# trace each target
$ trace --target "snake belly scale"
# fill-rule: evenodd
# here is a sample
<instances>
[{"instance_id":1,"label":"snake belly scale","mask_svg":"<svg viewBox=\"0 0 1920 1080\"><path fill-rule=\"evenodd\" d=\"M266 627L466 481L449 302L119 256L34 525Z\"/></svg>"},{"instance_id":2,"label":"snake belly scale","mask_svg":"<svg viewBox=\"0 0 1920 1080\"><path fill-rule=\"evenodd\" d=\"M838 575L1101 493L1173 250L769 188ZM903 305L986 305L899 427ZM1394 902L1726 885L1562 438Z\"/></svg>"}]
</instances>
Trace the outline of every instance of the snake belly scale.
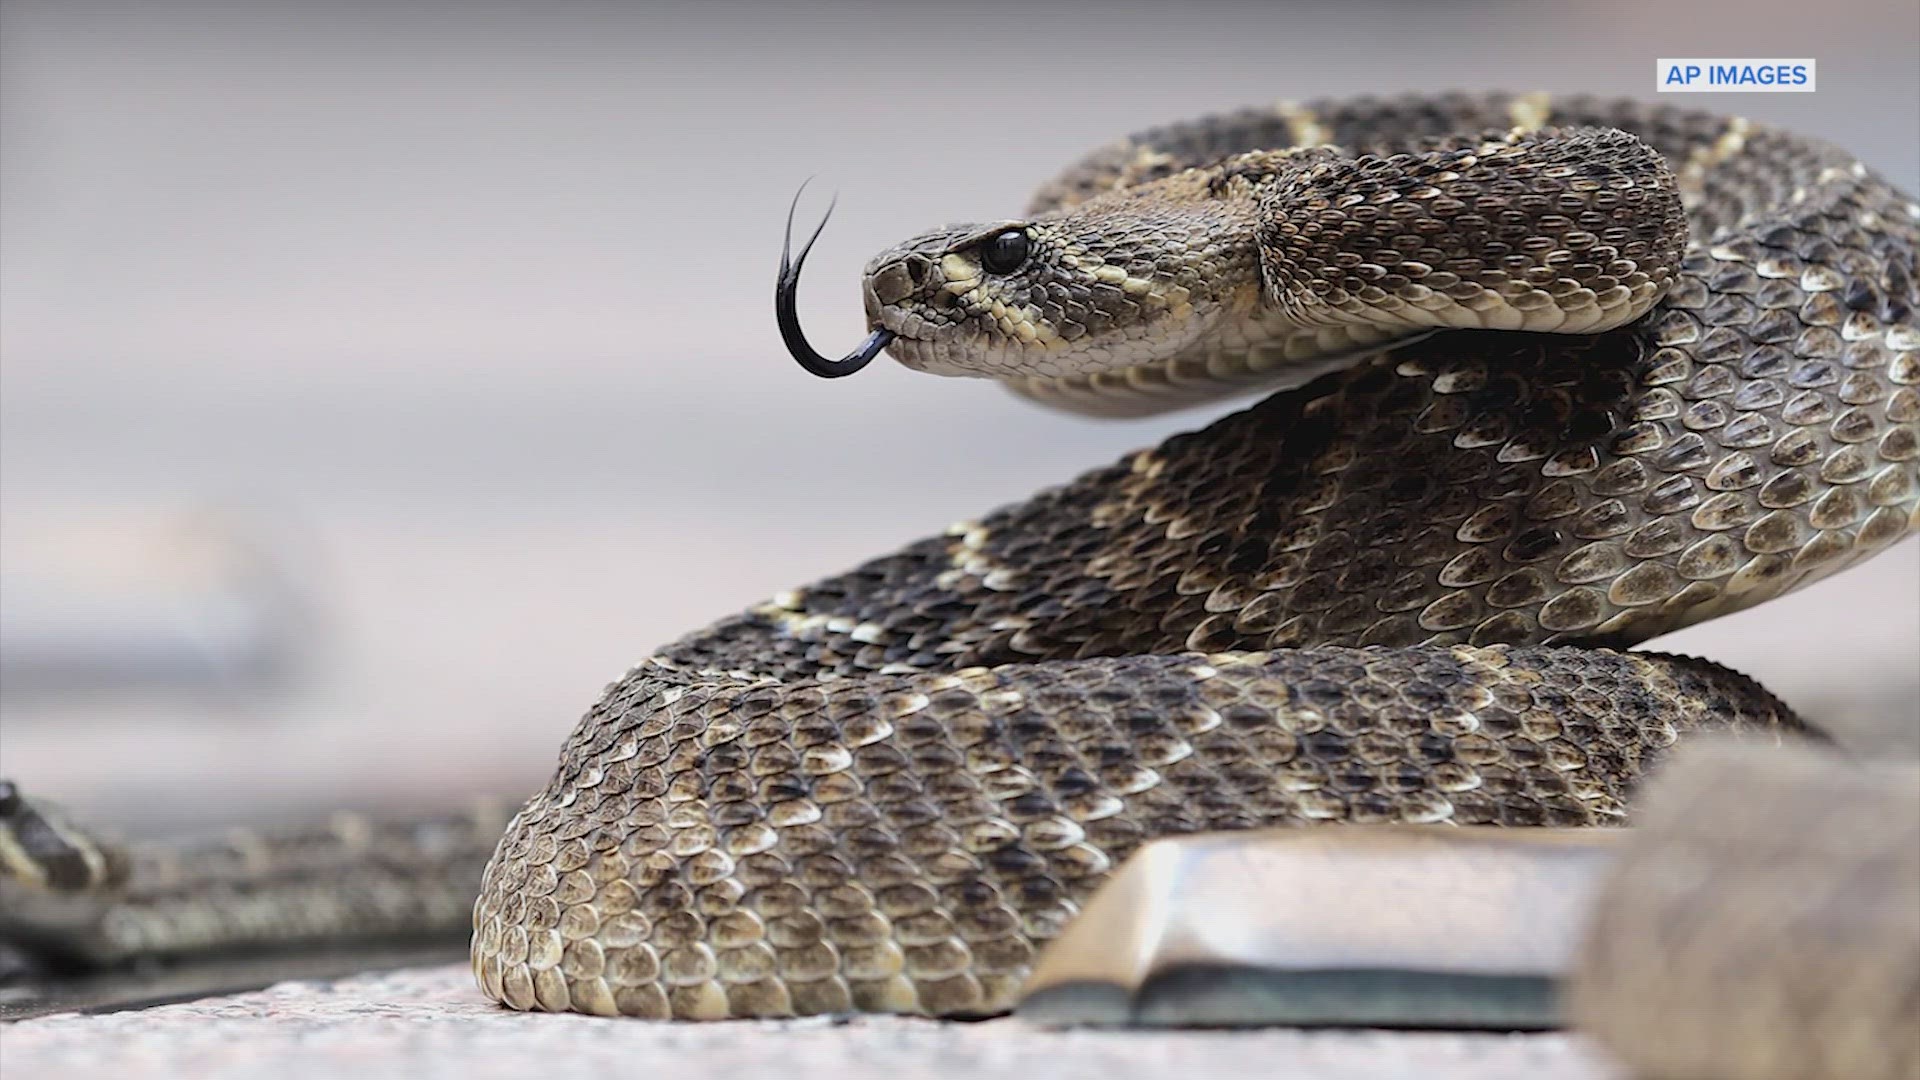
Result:
<instances>
[{"instance_id":1,"label":"snake belly scale","mask_svg":"<svg viewBox=\"0 0 1920 1080\"><path fill-rule=\"evenodd\" d=\"M970 1016L1007 1010L1034 959L1118 862L1151 838L1201 831L1342 820L1579 825L1621 823L1630 786L1668 745L1703 729L1774 739L1802 730L1792 713L1751 680L1701 660L1615 650L1809 583L1909 536L1920 513L1920 331L1914 320L1920 208L1845 152L1755 123L1631 102L1435 96L1260 108L1158 129L1095 152L1042 189L1029 218L932 232L876 258L864 281L869 319L909 367L999 378L1020 394L1079 411L1131 414L1278 387L1254 407L717 623L651 654L610 687L567 738L551 780L507 826L474 908L473 970L486 995L515 1008L698 1019L869 1010Z\"/></svg>"}]
</instances>

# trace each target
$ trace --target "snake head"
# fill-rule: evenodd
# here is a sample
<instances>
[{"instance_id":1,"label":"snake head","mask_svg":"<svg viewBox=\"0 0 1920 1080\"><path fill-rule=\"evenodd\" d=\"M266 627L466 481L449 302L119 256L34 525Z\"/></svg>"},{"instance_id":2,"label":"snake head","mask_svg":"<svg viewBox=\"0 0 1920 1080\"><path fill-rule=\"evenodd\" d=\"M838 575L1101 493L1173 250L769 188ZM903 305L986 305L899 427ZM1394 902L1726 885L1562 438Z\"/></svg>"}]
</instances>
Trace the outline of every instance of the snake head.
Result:
<instances>
[{"instance_id":1,"label":"snake head","mask_svg":"<svg viewBox=\"0 0 1920 1080\"><path fill-rule=\"evenodd\" d=\"M894 335L887 351L910 369L945 375L1037 379L1115 372L1172 358L1215 331L1221 320L1250 310L1258 301L1258 256L1249 230L1207 220L1233 211L1221 203L1215 216L1189 205L1181 212L1134 194L1111 197L1031 218L941 227L881 252L864 270L863 295L868 322Z\"/></svg>"},{"instance_id":2,"label":"snake head","mask_svg":"<svg viewBox=\"0 0 1920 1080\"><path fill-rule=\"evenodd\" d=\"M33 888L59 892L77 892L114 887L123 881L128 868L123 856L111 845L102 842L72 821L56 807L25 797L12 781L0 780L0 881L16 881Z\"/></svg>"}]
</instances>

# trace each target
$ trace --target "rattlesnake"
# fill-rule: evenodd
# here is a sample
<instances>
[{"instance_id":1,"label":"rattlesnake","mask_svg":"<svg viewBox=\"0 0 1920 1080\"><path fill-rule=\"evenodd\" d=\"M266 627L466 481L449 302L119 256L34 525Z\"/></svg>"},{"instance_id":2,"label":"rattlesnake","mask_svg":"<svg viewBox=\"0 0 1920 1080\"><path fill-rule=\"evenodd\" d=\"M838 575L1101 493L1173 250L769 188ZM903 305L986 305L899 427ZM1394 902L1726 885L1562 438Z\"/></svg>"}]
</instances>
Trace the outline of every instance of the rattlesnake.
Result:
<instances>
[{"instance_id":1,"label":"rattlesnake","mask_svg":"<svg viewBox=\"0 0 1920 1080\"><path fill-rule=\"evenodd\" d=\"M1027 218L931 230L868 263L862 290L873 336L844 363L814 354L792 318L798 264L783 265L779 300L790 349L819 374L842 374L884 349L915 370L999 378L1021 394L1085 412L1136 413L1348 367L1017 504L755 607L659 650L613 685L567 739L553 780L517 814L489 868L475 915L474 968L485 993L518 1008L704 1017L868 1009L978 1014L1007 1008L1034 956L1118 860L1151 836L1312 820L1618 823L1626 789L1652 755L1685 731L1798 726L1788 711L1746 679L1700 661L1609 651L1785 592L1887 547L1913 530L1920 501L1920 332L1913 323L1920 208L1841 150L1752 123L1642 104L1522 97L1434 97L1250 110L1154 130L1094 153L1043 188Z\"/></svg>"},{"instance_id":2,"label":"rattlesnake","mask_svg":"<svg viewBox=\"0 0 1920 1080\"><path fill-rule=\"evenodd\" d=\"M1753 681L1703 660L1615 650L1799 587L1893 545L1920 522L1919 206L1841 150L1755 123L1647 104L1524 95L1372 99L1251 109L1156 129L1094 152L1043 188L1024 218L935 230L879 255L862 278L871 338L843 362L814 354L793 317L799 259L783 263L778 306L790 350L817 374L846 374L885 349L911 369L998 378L1019 394L1081 413L1136 415L1265 389L1254 407L722 621L653 653L610 687L567 739L553 778L507 824L473 910L472 966L485 995L515 1008L703 1018L871 1010L978 1016L1008 1008L1034 958L1118 862L1147 839L1189 832L1320 821L1618 825L1632 784L1679 737L1713 729L1795 739L1804 725Z\"/></svg>"}]
</instances>

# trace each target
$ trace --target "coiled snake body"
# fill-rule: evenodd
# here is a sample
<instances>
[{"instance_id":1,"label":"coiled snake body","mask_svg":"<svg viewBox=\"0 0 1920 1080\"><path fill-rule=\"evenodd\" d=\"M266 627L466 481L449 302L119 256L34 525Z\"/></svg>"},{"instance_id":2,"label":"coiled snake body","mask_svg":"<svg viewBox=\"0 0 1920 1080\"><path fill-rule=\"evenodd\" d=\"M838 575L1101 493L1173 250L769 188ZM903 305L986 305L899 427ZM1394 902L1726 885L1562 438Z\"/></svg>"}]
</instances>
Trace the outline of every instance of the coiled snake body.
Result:
<instances>
[{"instance_id":1,"label":"coiled snake body","mask_svg":"<svg viewBox=\"0 0 1920 1080\"><path fill-rule=\"evenodd\" d=\"M873 260L862 285L873 336L849 368L885 348L914 369L1000 378L1020 394L1086 413L1137 414L1265 387L1279 393L1201 429L722 621L651 654L609 689L566 740L554 777L506 826L473 911L472 967L485 994L515 1008L694 1018L877 1010L972 1016L1007 1009L1036 955L1123 857L1150 838L1322 820L1585 825L1622 822L1629 788L1664 747L1698 730L1799 731L1799 720L1751 680L1701 660L1613 650L1782 594L1886 548L1914 530L1920 507L1920 330L1914 323L1920 208L1841 150L1744 121L1634 103L1499 96L1367 100L1250 110L1155 130L1095 152L1042 189L1028 218L932 231ZM806 348L789 316L793 266L783 270L783 325L798 356L824 374L843 371Z\"/></svg>"},{"instance_id":2,"label":"coiled snake body","mask_svg":"<svg viewBox=\"0 0 1920 1080\"><path fill-rule=\"evenodd\" d=\"M1699 660L1610 651L1801 586L1910 534L1920 505L1920 333L1913 321L1920 208L1845 153L1755 124L1634 103L1445 97L1250 110L1153 131L1095 153L1043 189L1028 219L937 230L875 258L864 280L871 341L915 369L1001 378L1022 394L1085 411L1134 413L1351 366L1010 507L772 600L665 647L613 684L566 741L554 778L514 817L488 869L474 917L473 967L486 994L516 1008L704 1018L874 1009L974 1015L1006 1009L1034 957L1117 862L1145 840L1177 833L1328 820L1589 824L1620 822L1628 785L1677 736L1708 728L1795 729L1792 714L1746 678ZM1441 334L1352 363L1352 354L1448 326L1486 329Z\"/></svg>"}]
</instances>

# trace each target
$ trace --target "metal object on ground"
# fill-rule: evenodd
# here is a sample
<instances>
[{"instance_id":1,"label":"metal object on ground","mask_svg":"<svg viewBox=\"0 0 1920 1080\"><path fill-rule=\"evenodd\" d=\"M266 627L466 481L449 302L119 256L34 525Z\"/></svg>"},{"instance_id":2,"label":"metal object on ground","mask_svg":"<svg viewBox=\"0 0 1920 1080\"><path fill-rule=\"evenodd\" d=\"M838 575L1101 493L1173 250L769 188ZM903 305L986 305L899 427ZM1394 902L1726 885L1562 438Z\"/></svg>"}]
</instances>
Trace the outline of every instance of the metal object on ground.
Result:
<instances>
[{"instance_id":1,"label":"metal object on ground","mask_svg":"<svg viewBox=\"0 0 1920 1080\"><path fill-rule=\"evenodd\" d=\"M1193 836L1150 843L1125 864L1041 956L1017 1012L1043 1022L1147 1026L1273 1024L1512 1029L1552 1028L1559 1020L1555 989L1581 939L1590 900L1619 843L1617 830L1329 826Z\"/></svg>"}]
</instances>

